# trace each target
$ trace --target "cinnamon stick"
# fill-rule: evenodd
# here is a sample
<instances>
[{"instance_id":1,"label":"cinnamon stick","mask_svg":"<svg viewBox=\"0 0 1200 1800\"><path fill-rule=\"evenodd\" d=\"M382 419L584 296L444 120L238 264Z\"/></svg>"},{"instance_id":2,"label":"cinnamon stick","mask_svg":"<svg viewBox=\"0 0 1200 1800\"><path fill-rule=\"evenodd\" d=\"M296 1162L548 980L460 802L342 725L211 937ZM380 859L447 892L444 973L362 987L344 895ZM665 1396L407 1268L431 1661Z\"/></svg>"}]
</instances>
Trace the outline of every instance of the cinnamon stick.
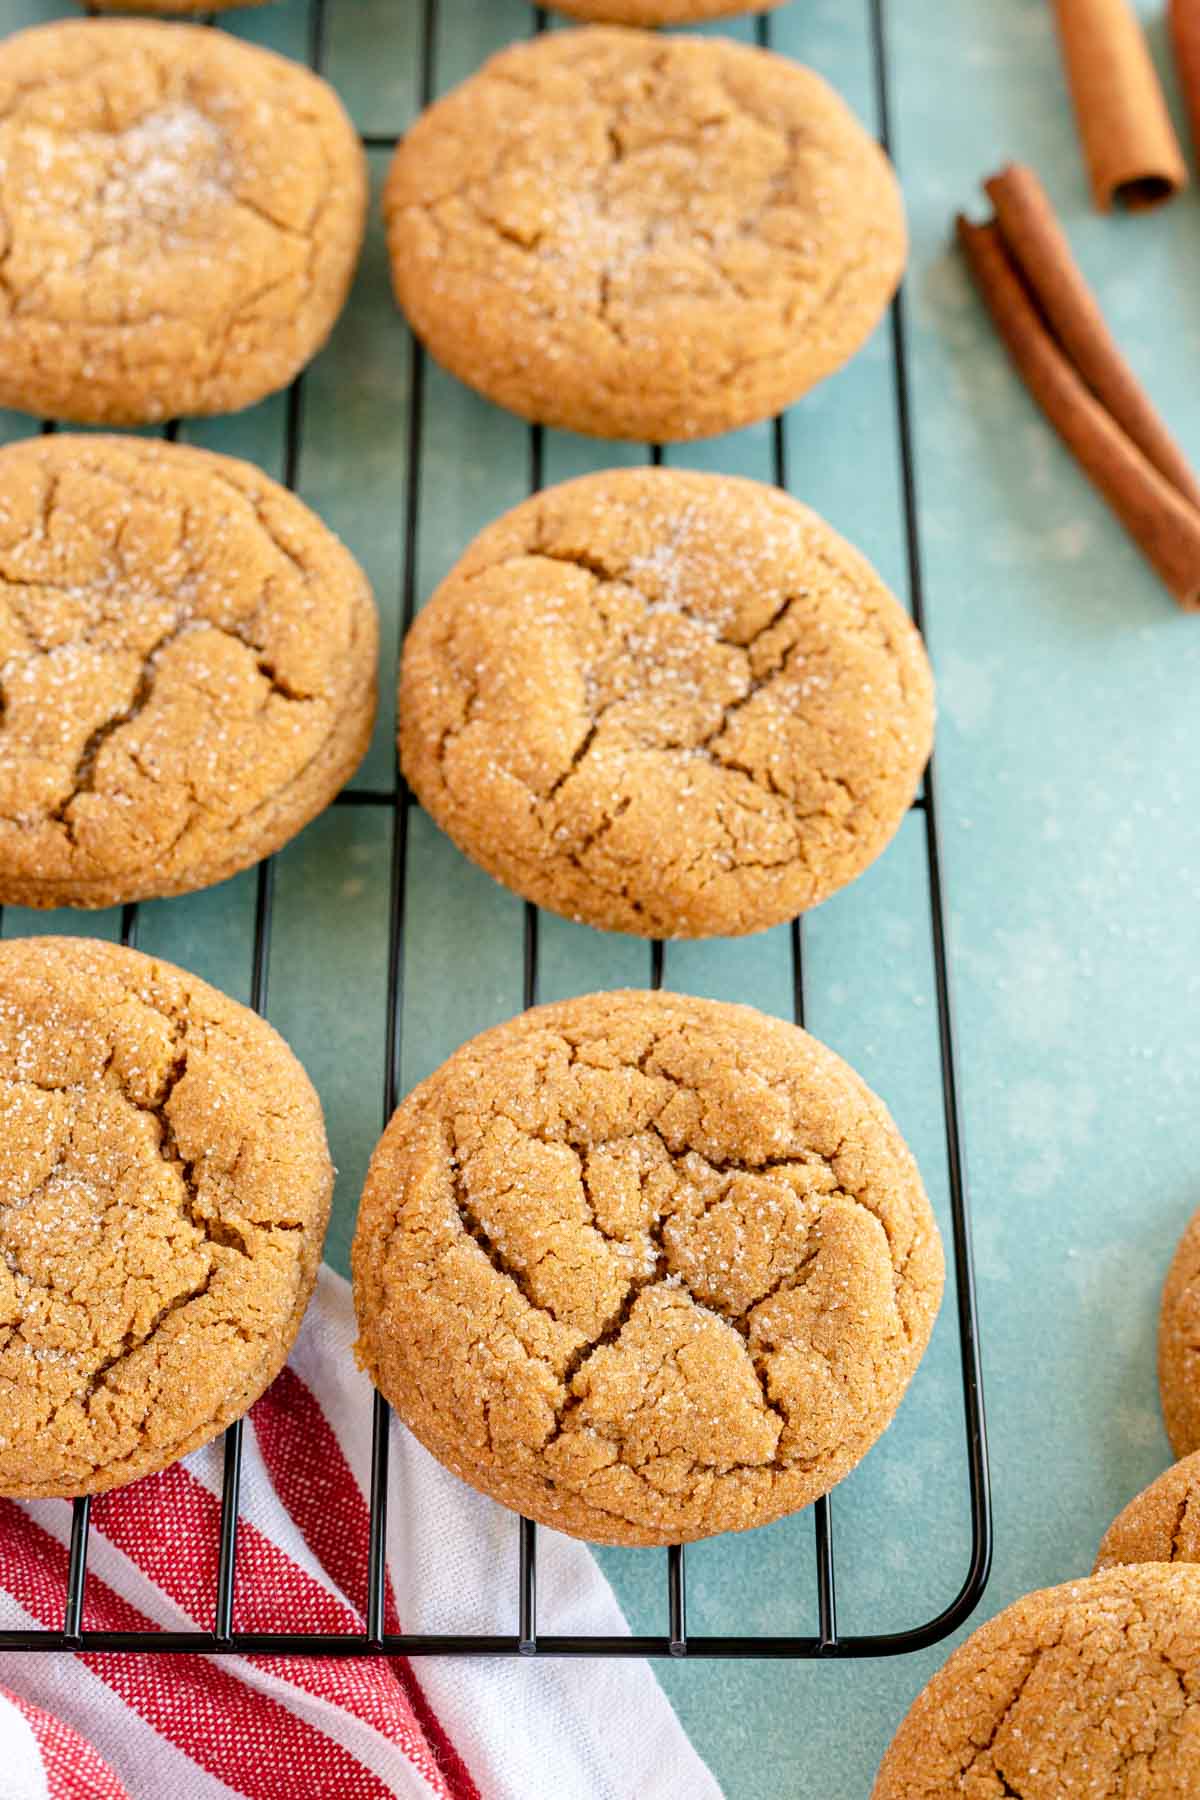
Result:
<instances>
[{"instance_id":1,"label":"cinnamon stick","mask_svg":"<svg viewBox=\"0 0 1200 1800\"><path fill-rule=\"evenodd\" d=\"M1053 0L1067 73L1095 201L1100 210L1109 211L1116 199L1131 209L1149 208L1168 200L1187 184L1186 167L1139 21L1128 0Z\"/></svg>"},{"instance_id":2,"label":"cinnamon stick","mask_svg":"<svg viewBox=\"0 0 1200 1800\"><path fill-rule=\"evenodd\" d=\"M997 224L975 225L960 215L957 222L958 238L995 325L1034 399L1147 557L1179 604L1189 610L1200 610L1200 515L1172 486L1103 407L1071 365L1038 312L1008 252Z\"/></svg>"},{"instance_id":3,"label":"cinnamon stick","mask_svg":"<svg viewBox=\"0 0 1200 1800\"><path fill-rule=\"evenodd\" d=\"M1195 148L1200 152L1200 3L1196 0L1170 0L1168 11L1168 26L1177 73L1187 106Z\"/></svg>"},{"instance_id":4,"label":"cinnamon stick","mask_svg":"<svg viewBox=\"0 0 1200 1800\"><path fill-rule=\"evenodd\" d=\"M1187 460L1125 360L1076 261L1037 175L1025 165L1011 165L984 183L1007 250L1075 369L1115 420L1173 487L1200 511L1200 486Z\"/></svg>"}]
</instances>

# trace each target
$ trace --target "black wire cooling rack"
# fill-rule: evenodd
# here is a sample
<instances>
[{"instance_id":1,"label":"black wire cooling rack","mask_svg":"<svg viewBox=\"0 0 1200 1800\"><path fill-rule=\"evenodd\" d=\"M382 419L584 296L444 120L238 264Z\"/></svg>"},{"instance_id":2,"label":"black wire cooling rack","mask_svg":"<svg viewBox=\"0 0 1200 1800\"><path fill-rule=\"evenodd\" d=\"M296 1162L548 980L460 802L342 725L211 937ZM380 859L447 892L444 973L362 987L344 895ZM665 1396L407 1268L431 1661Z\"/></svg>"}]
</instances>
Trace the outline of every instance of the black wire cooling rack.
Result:
<instances>
[{"instance_id":1,"label":"black wire cooling rack","mask_svg":"<svg viewBox=\"0 0 1200 1800\"><path fill-rule=\"evenodd\" d=\"M622 1636L538 1634L536 1600L537 1526L519 1519L516 1565L518 1631L513 1635L394 1633L385 1629L390 1407L377 1392L374 1398L367 1617L360 1632L240 1632L234 1628L243 1431L240 1420L225 1432L216 1593L211 1631L89 1630L84 1625L91 1508L87 1497L74 1501L62 1628L0 1631L0 1650L327 1656L644 1656L800 1659L892 1656L921 1650L947 1636L973 1612L987 1584L992 1554L990 1491L970 1227L965 1180L939 844L935 773L931 764L914 807L923 816L935 981L961 1370L971 1549L963 1586L945 1610L914 1628L881 1634L841 1635L838 1630L832 1499L814 1502L817 1635L688 1635L685 1548L665 1550L665 1633ZM402 1009L405 885L410 797L397 771L393 790L347 789L335 804L386 808L393 819L383 1118L389 1119L397 1103ZM896 430L903 475L903 509L911 609L918 627L924 622L904 299L899 295L890 314ZM412 341L401 638L415 612L426 360ZM274 888L273 864L269 859L258 867L250 1001L265 1014ZM884 148L891 142L884 0L870 0L877 105ZM304 416L302 375L287 394L284 481L297 486ZM437 0L422 0L421 105L433 98ZM524 1003L532 1006L538 998L538 912L525 904ZM803 924L791 926L793 1013L800 1025L805 1017ZM311 0L308 62L319 72L324 57L328 0ZM529 489L542 486L543 441L540 427L529 428ZM786 444L782 418L773 430L774 479L787 486ZM136 944L139 908L123 908L120 941ZM649 945L650 984L662 986L663 945ZM362 140L368 149L390 150L398 138L368 133ZM770 47L770 20L758 18L758 44ZM534 30L545 29L545 12L534 9ZM661 447L650 446L651 461L661 462Z\"/></svg>"}]
</instances>

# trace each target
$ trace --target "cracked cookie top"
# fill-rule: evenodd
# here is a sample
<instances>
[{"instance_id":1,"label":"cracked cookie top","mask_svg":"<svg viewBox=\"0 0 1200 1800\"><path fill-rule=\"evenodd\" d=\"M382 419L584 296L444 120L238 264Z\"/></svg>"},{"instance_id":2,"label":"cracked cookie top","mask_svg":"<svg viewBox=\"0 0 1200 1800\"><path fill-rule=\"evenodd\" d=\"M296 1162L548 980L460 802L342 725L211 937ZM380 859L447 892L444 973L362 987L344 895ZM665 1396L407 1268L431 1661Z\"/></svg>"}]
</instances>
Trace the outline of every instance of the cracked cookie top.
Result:
<instances>
[{"instance_id":1,"label":"cracked cookie top","mask_svg":"<svg viewBox=\"0 0 1200 1800\"><path fill-rule=\"evenodd\" d=\"M873 1800L1145 1800L1191 1800L1200 1790L1200 1568L1150 1565L1121 1569L1028 1595L973 1634L921 1693L884 1759L873 1792Z\"/></svg>"},{"instance_id":2,"label":"cracked cookie top","mask_svg":"<svg viewBox=\"0 0 1200 1800\"><path fill-rule=\"evenodd\" d=\"M944 1279L940 1238L914 1163L883 1105L837 1056L798 1029L745 1008L667 994L619 991L538 1008L469 1042L400 1106L371 1160L352 1255L361 1362L416 1435L458 1475L517 1510L576 1536L612 1543L663 1544L761 1524L808 1503L845 1475L886 1427L927 1344Z\"/></svg>"},{"instance_id":3,"label":"cracked cookie top","mask_svg":"<svg viewBox=\"0 0 1200 1800\"><path fill-rule=\"evenodd\" d=\"M532 497L481 535L422 612L405 645L400 692L400 742L405 775L430 813L462 849L496 878L542 906L600 927L656 937L699 937L755 931L793 917L856 877L889 843L915 793L933 738L933 683L919 634L866 561L807 508L775 489L737 478L643 468L584 477Z\"/></svg>"},{"instance_id":4,"label":"cracked cookie top","mask_svg":"<svg viewBox=\"0 0 1200 1800\"><path fill-rule=\"evenodd\" d=\"M24 440L0 452L0 902L30 905L105 905L208 886L274 850L327 804L357 766L370 739L375 701L377 619L366 578L340 542L295 497L246 463L155 440L54 435Z\"/></svg>"},{"instance_id":5,"label":"cracked cookie top","mask_svg":"<svg viewBox=\"0 0 1200 1800\"><path fill-rule=\"evenodd\" d=\"M782 4L782 0L551 0L554 9L581 20L640 27L687 23L752 11L763 12Z\"/></svg>"},{"instance_id":6,"label":"cracked cookie top","mask_svg":"<svg viewBox=\"0 0 1200 1800\"><path fill-rule=\"evenodd\" d=\"M601 26L546 34L506 50L422 116L399 146L384 193L396 298L435 357L461 379L522 417L603 437L663 441L705 437L777 413L854 354L875 327L900 278L907 242L898 186L886 158L837 95L816 74L784 58L720 39L653 37L634 30Z\"/></svg>"},{"instance_id":7,"label":"cracked cookie top","mask_svg":"<svg viewBox=\"0 0 1200 1800\"><path fill-rule=\"evenodd\" d=\"M1200 1564L1200 1452L1193 1453L1175 1464L1134 1498L1115 1519L1100 1544L1096 1564L1097 1572L1109 1566L1152 1562Z\"/></svg>"},{"instance_id":8,"label":"cracked cookie top","mask_svg":"<svg viewBox=\"0 0 1200 1800\"><path fill-rule=\"evenodd\" d=\"M1159 1322L1158 1367L1161 1403L1168 1436L1177 1458L1200 1450L1200 1212L1195 1213L1178 1244L1163 1290Z\"/></svg>"},{"instance_id":9,"label":"cracked cookie top","mask_svg":"<svg viewBox=\"0 0 1200 1800\"><path fill-rule=\"evenodd\" d=\"M0 404L81 423L130 423L237 410L288 383L323 344L345 300L362 241L367 194L363 149L332 88L299 65L210 28L105 20L54 23L16 34L0 47Z\"/></svg>"},{"instance_id":10,"label":"cracked cookie top","mask_svg":"<svg viewBox=\"0 0 1200 1800\"><path fill-rule=\"evenodd\" d=\"M298 1061L265 1021L187 973L137 952L97 941L57 938L6 941L0 953L0 1493L21 1498L101 1492L164 1466L208 1440L249 1407L283 1365L315 1280L330 1205L332 1174L319 1102Z\"/></svg>"}]
</instances>

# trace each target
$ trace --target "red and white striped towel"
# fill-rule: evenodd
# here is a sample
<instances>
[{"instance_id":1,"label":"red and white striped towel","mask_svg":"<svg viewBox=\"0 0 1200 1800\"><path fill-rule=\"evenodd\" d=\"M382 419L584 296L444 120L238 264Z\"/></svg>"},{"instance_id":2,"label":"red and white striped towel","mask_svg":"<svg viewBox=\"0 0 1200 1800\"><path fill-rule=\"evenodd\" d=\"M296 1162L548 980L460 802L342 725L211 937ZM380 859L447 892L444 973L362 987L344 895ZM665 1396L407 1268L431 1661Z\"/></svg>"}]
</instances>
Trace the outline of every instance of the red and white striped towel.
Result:
<instances>
[{"instance_id":1,"label":"red and white striped towel","mask_svg":"<svg viewBox=\"0 0 1200 1800\"><path fill-rule=\"evenodd\" d=\"M131 1800L125 1788L92 1747L70 1727L35 1705L0 1688L0 1788L5 1800Z\"/></svg>"},{"instance_id":2,"label":"red and white striped towel","mask_svg":"<svg viewBox=\"0 0 1200 1800\"><path fill-rule=\"evenodd\" d=\"M688 1740L647 1663L634 1660L270 1659L0 1654L0 1793L17 1800L362 1800L720 1800L719 1789ZM371 1391L351 1360L354 1323L348 1284L325 1268L288 1368L252 1411L246 1444L235 1625L239 1630L360 1628L367 1586L367 1484L370 1460ZM457 1481L394 1424L389 1522L389 1628L495 1633L514 1631L516 1527L512 1516ZM95 1502L85 1625L113 1629L210 1625L215 1588L221 1461L212 1445L186 1462ZM0 1624L60 1626L70 1520L67 1504L0 1502ZM615 1635L628 1629L609 1585L586 1547L547 1530L539 1538L539 1630Z\"/></svg>"}]
</instances>

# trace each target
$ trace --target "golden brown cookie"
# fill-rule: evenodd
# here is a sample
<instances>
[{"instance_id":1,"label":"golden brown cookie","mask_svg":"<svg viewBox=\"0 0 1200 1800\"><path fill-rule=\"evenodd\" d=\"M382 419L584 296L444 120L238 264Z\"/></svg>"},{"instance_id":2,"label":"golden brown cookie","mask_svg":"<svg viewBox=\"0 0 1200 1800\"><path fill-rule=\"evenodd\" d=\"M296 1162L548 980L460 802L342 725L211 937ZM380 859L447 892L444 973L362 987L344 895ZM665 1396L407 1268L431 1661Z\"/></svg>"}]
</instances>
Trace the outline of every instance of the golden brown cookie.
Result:
<instances>
[{"instance_id":1,"label":"golden brown cookie","mask_svg":"<svg viewBox=\"0 0 1200 1800\"><path fill-rule=\"evenodd\" d=\"M846 361L873 331L898 283L907 248L900 192L885 156L835 93L814 73L772 53L715 38L655 38L623 28L593 27L545 34L504 51L420 118L397 151L383 196L395 291L416 332L443 365L489 398L527 418L600 436L653 440L693 440L776 413Z\"/></svg>"},{"instance_id":2,"label":"golden brown cookie","mask_svg":"<svg viewBox=\"0 0 1200 1800\"><path fill-rule=\"evenodd\" d=\"M1161 1403L1168 1436L1177 1459L1200 1449L1200 1212L1195 1213L1179 1243L1164 1285L1159 1322L1158 1365Z\"/></svg>"},{"instance_id":3,"label":"golden brown cookie","mask_svg":"<svg viewBox=\"0 0 1200 1800\"><path fill-rule=\"evenodd\" d=\"M375 707L377 621L367 579L344 547L299 500L247 463L154 439L54 435L32 438L0 452L0 902L37 906L98 906L194 890L217 882L277 849L328 804L357 767L370 739Z\"/></svg>"},{"instance_id":4,"label":"golden brown cookie","mask_svg":"<svg viewBox=\"0 0 1200 1800\"><path fill-rule=\"evenodd\" d=\"M555 10L585 21L644 27L681 24L749 12L763 12L781 4L784 0L550 0Z\"/></svg>"},{"instance_id":5,"label":"golden brown cookie","mask_svg":"<svg viewBox=\"0 0 1200 1800\"><path fill-rule=\"evenodd\" d=\"M886 847L911 802L931 747L933 682L918 632L866 561L812 512L775 488L736 478L646 468L588 476L536 495L482 533L421 613L405 645L400 692L400 742L405 775L429 812L461 848L496 878L540 905L603 928L666 938L746 933L792 918L856 877Z\"/></svg>"},{"instance_id":6,"label":"golden brown cookie","mask_svg":"<svg viewBox=\"0 0 1200 1800\"><path fill-rule=\"evenodd\" d=\"M540 1007L471 1041L410 1095L394 1116L370 1163L352 1255L361 1362L418 1438L460 1477L517 1510L573 1535L609 1543L662 1544L758 1525L807 1504L847 1474L887 1426L925 1348L942 1295L941 1241L915 1165L884 1106L836 1055L795 1027L743 1007L656 993L616 992Z\"/></svg>"},{"instance_id":7,"label":"golden brown cookie","mask_svg":"<svg viewBox=\"0 0 1200 1800\"><path fill-rule=\"evenodd\" d=\"M1195 1453L1172 1466L1140 1493L1124 1509L1109 1528L1101 1542L1095 1567L1097 1571L1111 1566L1152 1562L1200 1563L1200 1453Z\"/></svg>"},{"instance_id":8,"label":"golden brown cookie","mask_svg":"<svg viewBox=\"0 0 1200 1800\"><path fill-rule=\"evenodd\" d=\"M1200 1569L1149 1564L1107 1573L1027 1595L972 1635L918 1697L885 1757L873 1791L873 1800L1070 1800L1196 1800L1200 1793Z\"/></svg>"},{"instance_id":9,"label":"golden brown cookie","mask_svg":"<svg viewBox=\"0 0 1200 1800\"><path fill-rule=\"evenodd\" d=\"M282 1367L314 1285L331 1199L332 1175L319 1102L300 1064L277 1034L250 1011L178 968L116 945L69 937L0 943L0 1494L28 1498L101 1492L163 1467L211 1438L248 1408Z\"/></svg>"},{"instance_id":10,"label":"golden brown cookie","mask_svg":"<svg viewBox=\"0 0 1200 1800\"><path fill-rule=\"evenodd\" d=\"M0 42L0 237L6 249L0 324L0 405L78 422L127 423L240 409L288 383L323 345L345 300L361 245L366 207L366 165L357 135L330 86L295 63L210 28L150 22L95 20L51 23Z\"/></svg>"}]
</instances>

